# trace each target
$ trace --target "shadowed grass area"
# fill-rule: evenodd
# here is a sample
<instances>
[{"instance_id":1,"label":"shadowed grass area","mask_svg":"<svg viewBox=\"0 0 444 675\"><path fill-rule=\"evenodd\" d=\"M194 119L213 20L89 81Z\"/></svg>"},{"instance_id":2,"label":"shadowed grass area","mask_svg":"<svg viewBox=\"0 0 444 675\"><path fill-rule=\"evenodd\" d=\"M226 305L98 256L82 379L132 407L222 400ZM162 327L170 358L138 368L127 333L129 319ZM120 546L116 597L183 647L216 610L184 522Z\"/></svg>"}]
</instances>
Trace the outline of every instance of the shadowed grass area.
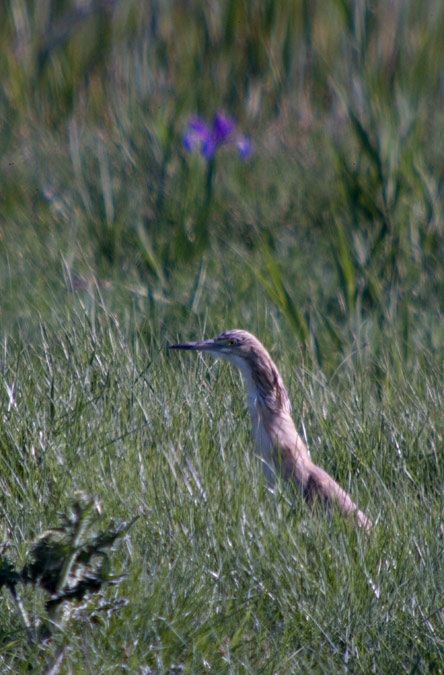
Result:
<instances>
[{"instance_id":1,"label":"shadowed grass area","mask_svg":"<svg viewBox=\"0 0 444 675\"><path fill-rule=\"evenodd\" d=\"M53 525L78 490L101 503L106 522L139 520L109 556L111 573L128 575L103 593L117 612L94 612L93 601L52 626L52 638L30 644L11 597L5 592L1 609L1 672L166 672L438 672L443 660L443 425L444 299L441 117L444 10L441 2L250 2L50 2L4 2L0 103L0 322L0 489L2 552L17 570L23 567L33 540ZM332 474L377 524L368 537L334 513L310 512L300 499L282 486L270 496L254 459L244 396L237 372L194 355L166 353L170 341L212 336L233 326L250 330L265 342L288 388L297 427L306 437L314 460ZM187 154L181 139L190 115L197 113L210 124L216 110L225 110L252 143L252 156L244 163L229 144L219 147L210 163L198 152ZM25 587L22 600L35 627L49 620L40 592Z\"/></svg>"}]
</instances>

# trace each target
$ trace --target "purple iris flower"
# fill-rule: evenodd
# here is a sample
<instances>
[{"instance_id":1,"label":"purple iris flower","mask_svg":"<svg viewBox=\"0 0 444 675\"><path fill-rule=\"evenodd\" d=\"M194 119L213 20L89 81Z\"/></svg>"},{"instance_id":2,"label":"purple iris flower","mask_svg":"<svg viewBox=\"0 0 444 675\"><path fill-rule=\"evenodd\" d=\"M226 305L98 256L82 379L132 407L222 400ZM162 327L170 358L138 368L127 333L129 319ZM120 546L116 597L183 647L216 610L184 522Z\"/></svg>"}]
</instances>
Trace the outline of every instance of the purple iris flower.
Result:
<instances>
[{"instance_id":1,"label":"purple iris flower","mask_svg":"<svg viewBox=\"0 0 444 675\"><path fill-rule=\"evenodd\" d=\"M235 121L223 111L217 111L214 117L213 124L211 129L201 117L194 115L189 118L187 131L184 134L182 139L185 147L188 152L192 152L196 147L199 147L201 154L207 159L214 157L216 151L221 145L230 144L236 146L242 159L247 158L251 152L251 143L245 136L237 134Z\"/></svg>"}]
</instances>

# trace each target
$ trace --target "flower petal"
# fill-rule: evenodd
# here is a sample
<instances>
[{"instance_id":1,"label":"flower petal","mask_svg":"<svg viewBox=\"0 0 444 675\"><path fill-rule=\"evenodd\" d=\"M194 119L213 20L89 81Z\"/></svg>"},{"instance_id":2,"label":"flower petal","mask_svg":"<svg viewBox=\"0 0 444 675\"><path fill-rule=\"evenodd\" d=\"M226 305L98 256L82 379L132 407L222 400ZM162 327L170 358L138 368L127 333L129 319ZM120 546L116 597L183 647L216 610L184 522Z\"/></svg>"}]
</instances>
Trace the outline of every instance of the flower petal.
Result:
<instances>
[{"instance_id":1,"label":"flower petal","mask_svg":"<svg viewBox=\"0 0 444 675\"><path fill-rule=\"evenodd\" d=\"M217 111L214 117L213 124L213 135L216 146L221 144L226 141L227 137L235 130L235 121L230 117L223 111Z\"/></svg>"},{"instance_id":2,"label":"flower petal","mask_svg":"<svg viewBox=\"0 0 444 675\"><path fill-rule=\"evenodd\" d=\"M215 142L214 138L210 138L204 142L203 143L201 149L201 154L207 159L211 159L214 155L217 147L217 143Z\"/></svg>"},{"instance_id":3,"label":"flower petal","mask_svg":"<svg viewBox=\"0 0 444 675\"><path fill-rule=\"evenodd\" d=\"M202 146L211 141L212 134L210 129L203 119L196 115L192 115L188 121L188 130L183 134L182 139L185 148L188 152L192 152L197 146Z\"/></svg>"},{"instance_id":4,"label":"flower petal","mask_svg":"<svg viewBox=\"0 0 444 675\"><path fill-rule=\"evenodd\" d=\"M195 133L191 131L187 132L182 135L182 142L187 152L192 152L197 144L198 140Z\"/></svg>"},{"instance_id":5,"label":"flower petal","mask_svg":"<svg viewBox=\"0 0 444 675\"><path fill-rule=\"evenodd\" d=\"M251 153L251 142L247 137L243 136L239 136L236 141L236 145L240 155L242 159L246 159Z\"/></svg>"},{"instance_id":6,"label":"flower petal","mask_svg":"<svg viewBox=\"0 0 444 675\"><path fill-rule=\"evenodd\" d=\"M197 115L193 115L188 119L188 124L189 128L195 132L197 136L198 136L204 141L211 137L211 131L206 123L202 118Z\"/></svg>"}]
</instances>

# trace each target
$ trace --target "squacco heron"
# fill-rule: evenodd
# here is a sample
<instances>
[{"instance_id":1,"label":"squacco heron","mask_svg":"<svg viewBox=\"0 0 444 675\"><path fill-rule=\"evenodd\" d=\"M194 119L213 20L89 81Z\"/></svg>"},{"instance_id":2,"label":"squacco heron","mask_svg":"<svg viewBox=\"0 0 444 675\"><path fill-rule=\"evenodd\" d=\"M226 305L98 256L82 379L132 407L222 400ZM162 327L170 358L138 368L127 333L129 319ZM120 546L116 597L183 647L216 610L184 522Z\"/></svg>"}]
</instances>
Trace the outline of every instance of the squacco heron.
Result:
<instances>
[{"instance_id":1,"label":"squacco heron","mask_svg":"<svg viewBox=\"0 0 444 675\"><path fill-rule=\"evenodd\" d=\"M255 444L255 452L262 462L267 479L270 481L277 470L288 481L301 491L308 503L312 505L317 501L328 503L336 503L346 516L353 515L359 525L369 530L372 523L328 473L312 462L307 447L297 432L291 416L291 408L288 396L278 371L268 352L256 337L246 331L236 329L225 332L212 339L195 342L171 345L171 349L198 350L229 361L239 368L244 382Z\"/></svg>"}]
</instances>

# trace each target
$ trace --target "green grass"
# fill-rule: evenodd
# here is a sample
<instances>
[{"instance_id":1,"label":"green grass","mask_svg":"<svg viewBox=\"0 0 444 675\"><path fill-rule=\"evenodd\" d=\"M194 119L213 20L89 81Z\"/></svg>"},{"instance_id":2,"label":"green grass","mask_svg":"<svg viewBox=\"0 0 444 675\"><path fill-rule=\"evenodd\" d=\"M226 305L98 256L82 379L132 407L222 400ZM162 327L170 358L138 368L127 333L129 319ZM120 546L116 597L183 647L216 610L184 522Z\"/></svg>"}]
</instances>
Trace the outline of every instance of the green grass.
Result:
<instances>
[{"instance_id":1,"label":"green grass","mask_svg":"<svg viewBox=\"0 0 444 675\"><path fill-rule=\"evenodd\" d=\"M20 569L35 539L57 521L79 489L102 504L101 526L140 518L110 554L113 574L126 574L120 585L106 587L84 607L58 617L49 640L38 639L38 630L48 619L43 591L25 587L21 597L37 634L30 640L10 595L2 589L0 647L1 672L132 673L440 672L444 658L443 515L444 209L442 203L442 78L444 14L442 3L281 2L184 3L173 0L145 3L126 0L82 15L74 3L10 1L0 30L5 58L1 61L0 190L0 494L2 555ZM168 342L212 335L230 327L248 328L267 345L288 387L297 427L306 434L313 458L339 481L377 524L368 536L335 513L313 512L282 486L270 496L254 459L244 393L236 371L196 355L167 353ZM180 139L189 114L197 112L209 120L219 107L234 115L254 146L251 159L243 164L229 147L219 150L210 184L204 158L185 155ZM125 600L119 610L99 611L100 601Z\"/></svg>"}]
</instances>

